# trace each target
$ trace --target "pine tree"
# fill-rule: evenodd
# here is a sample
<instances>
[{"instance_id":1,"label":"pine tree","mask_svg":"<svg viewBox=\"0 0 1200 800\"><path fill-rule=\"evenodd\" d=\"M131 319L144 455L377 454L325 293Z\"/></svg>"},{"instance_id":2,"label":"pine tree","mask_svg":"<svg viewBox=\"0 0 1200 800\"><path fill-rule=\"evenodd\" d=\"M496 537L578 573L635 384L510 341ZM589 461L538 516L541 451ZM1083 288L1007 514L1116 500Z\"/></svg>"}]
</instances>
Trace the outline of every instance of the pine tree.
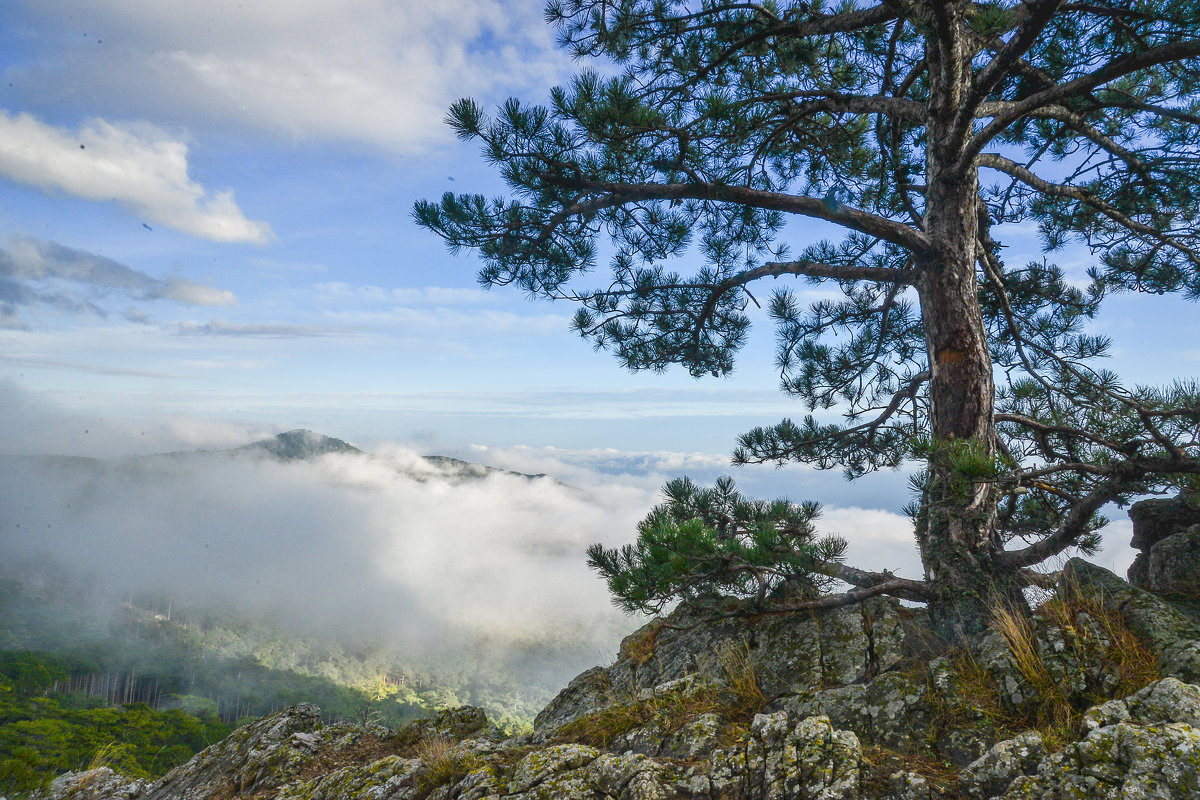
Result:
<instances>
[{"instance_id":1,"label":"pine tree","mask_svg":"<svg viewBox=\"0 0 1200 800\"><path fill-rule=\"evenodd\" d=\"M1071 548L1094 549L1102 505L1173 486L1194 492L1200 469L1200 387L1182 383L1166 389L1127 388L1097 364L1110 343L1084 331L1107 292L1200 293L1200 4L1192 0L974 2L939 0L724 2L720 0L553 0L546 15L575 57L597 61L539 107L511 100L491 119L470 99L454 104L449 119L461 138L478 141L511 188L510 199L450 194L415 208L418 222L483 259L480 281L579 304L573 328L634 370L681 365L695 376L726 374L744 341L760 284L769 280L783 389L812 411L840 409L844 421L788 420L744 434L733 456L737 463L796 461L845 469L849 477L914 461L923 463L911 512L926 579L911 582L811 559L810 569L851 583L846 599L882 592L924 601L945 632L976 630L996 601L1020 602L1022 588L1041 579L1031 568ZM1089 249L1096 261L1082 285L1047 260L1021 266L1004 263L1001 242L1007 224L1037 222L1047 253L1068 245ZM582 288L579 276L595 268L599 237L612 242L611 278L595 291ZM810 241L795 219L824 220L842 231L839 241ZM841 298L801 305L794 289L808 284L835 290ZM701 261L689 277L672 266Z\"/></svg>"}]
</instances>

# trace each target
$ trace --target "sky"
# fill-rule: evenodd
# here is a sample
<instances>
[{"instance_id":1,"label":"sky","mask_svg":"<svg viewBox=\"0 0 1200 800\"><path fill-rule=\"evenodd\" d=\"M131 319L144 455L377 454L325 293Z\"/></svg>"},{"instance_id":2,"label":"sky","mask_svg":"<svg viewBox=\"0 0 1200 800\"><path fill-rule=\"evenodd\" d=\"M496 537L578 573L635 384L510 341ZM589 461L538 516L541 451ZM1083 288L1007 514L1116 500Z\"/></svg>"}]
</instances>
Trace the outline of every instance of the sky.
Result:
<instances>
[{"instance_id":1,"label":"sky","mask_svg":"<svg viewBox=\"0 0 1200 800\"><path fill-rule=\"evenodd\" d=\"M285 429L309 428L365 447L442 453L596 486L618 481L639 498L630 520L645 512L660 482L685 469L705 481L725 472L736 434L804 411L778 392L770 328L760 319L732 377L697 381L680 372L631 374L567 330L573 308L478 288L471 254L454 256L410 218L414 201L454 190L498 194L504 188L472 144L457 141L443 121L449 104L467 95L492 108L514 95L538 103L579 68L555 44L537 1L467 0L444 4L388 0L88 0L7 0L0 16L0 452L107 456L238 445ZM762 468L735 473L750 492L824 501L828 529L851 537L851 556L909 553L904 570L917 577L900 508L907 500L904 474L888 473L847 486L837 472ZM1096 330L1114 337L1114 367L1130 381L1157 383L1200 372L1200 327L1194 307L1167 297L1112 299ZM1038 257L1036 231L1018 228L1003 232L1012 259ZM1128 523L1119 521L1100 560L1124 570ZM1063 265L1080 274L1089 255L1072 253Z\"/></svg>"}]
</instances>

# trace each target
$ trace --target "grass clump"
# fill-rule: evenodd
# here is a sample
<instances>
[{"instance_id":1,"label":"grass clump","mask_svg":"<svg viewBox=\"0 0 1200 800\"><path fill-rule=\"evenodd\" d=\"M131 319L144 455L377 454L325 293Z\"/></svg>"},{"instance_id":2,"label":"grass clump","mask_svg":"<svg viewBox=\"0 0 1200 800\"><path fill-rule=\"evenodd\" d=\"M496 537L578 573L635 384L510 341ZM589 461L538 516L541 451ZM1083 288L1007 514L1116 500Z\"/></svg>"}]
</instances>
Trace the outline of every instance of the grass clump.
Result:
<instances>
[{"instance_id":1,"label":"grass clump","mask_svg":"<svg viewBox=\"0 0 1200 800\"><path fill-rule=\"evenodd\" d=\"M1042 603L1033 616L1004 606L992 609L992 630L1002 638L1011 667L1027 695L1024 701L1015 704L998 683L998 676L969 652L961 652L953 658L958 695L972 700L973 709L992 725L1002 739L1027 730L1037 730L1053 750L1079 738L1083 713L1090 707L1113 698L1127 696L1159 678L1155 653L1126 626L1120 615L1078 592L1063 592Z\"/></svg>"},{"instance_id":2,"label":"grass clump","mask_svg":"<svg viewBox=\"0 0 1200 800\"><path fill-rule=\"evenodd\" d=\"M439 787L459 781L472 772L486 766L486 762L478 755L456 746L456 742L440 737L430 737L415 744L413 756L423 762L416 780L418 796L424 797Z\"/></svg>"}]
</instances>

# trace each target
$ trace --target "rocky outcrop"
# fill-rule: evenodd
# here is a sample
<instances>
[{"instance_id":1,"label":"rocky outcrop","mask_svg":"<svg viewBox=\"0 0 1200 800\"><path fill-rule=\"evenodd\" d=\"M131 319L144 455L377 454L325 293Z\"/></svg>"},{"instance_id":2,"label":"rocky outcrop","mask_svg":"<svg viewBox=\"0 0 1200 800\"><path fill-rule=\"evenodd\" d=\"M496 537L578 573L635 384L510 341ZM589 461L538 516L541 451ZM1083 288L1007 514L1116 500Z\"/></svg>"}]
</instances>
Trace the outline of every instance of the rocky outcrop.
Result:
<instances>
[{"instance_id":1,"label":"rocky outcrop","mask_svg":"<svg viewBox=\"0 0 1200 800\"><path fill-rule=\"evenodd\" d=\"M504 741L427 738L428 730L408 729L369 744L347 739L345 726L312 727L311 707L292 708L254 724L244 734L201 753L192 763L151 784L123 781L106 769L63 776L50 788L45 800L145 800L168 797L220 800L237 797L272 798L276 800L479 800L486 798L517 800L805 800L855 800L858 796L863 753L853 733L837 730L823 716L797 720L783 711L756 716L744 736L698 763L653 759L633 752L613 753L580 743L556 743L532 750L519 739ZM311 776L302 766L326 766Z\"/></svg>"},{"instance_id":2,"label":"rocky outcrop","mask_svg":"<svg viewBox=\"0 0 1200 800\"><path fill-rule=\"evenodd\" d=\"M1136 587L1152 591L1200 600L1200 509L1181 498L1144 500L1133 504L1130 508L1129 515L1133 524L1133 535L1130 545L1139 552L1128 571L1129 582Z\"/></svg>"},{"instance_id":3,"label":"rocky outcrop","mask_svg":"<svg viewBox=\"0 0 1200 800\"><path fill-rule=\"evenodd\" d=\"M622 640L618 661L608 668L596 667L578 676L536 717L535 733L544 740L567 723L615 703L632 702L641 692L695 676L720 683L727 680L729 669L752 670L763 694L768 699L820 687L841 686L864 681L890 670L904 659L904 611L895 602L877 599L855 606L811 615L748 615L710 619L699 612L683 609L645 625ZM730 611L738 610L733 602Z\"/></svg>"},{"instance_id":4,"label":"rocky outcrop","mask_svg":"<svg viewBox=\"0 0 1200 800\"><path fill-rule=\"evenodd\" d=\"M1044 609L1020 624L1021 648L1000 627L968 649L929 658L906 633L917 629L912 613L883 601L821 614L714 620L681 610L626 637L616 664L583 672L541 713L533 733L505 739L477 708L455 708L397 731L322 724L313 706L296 707L246 726L155 782L132 781L103 769L61 777L47 791L44 800L477 800L868 800L1030 800L1034 798L1180 798L1200 795L1200 625L1168 603L1093 565L1075 559L1062 572L1057 611ZM1113 619L1151 646L1137 657L1168 675L1120 698L1121 687L1130 685ZM1037 719L1050 692L1066 716L1037 730L1013 730L1012 719Z\"/></svg>"},{"instance_id":5,"label":"rocky outcrop","mask_svg":"<svg viewBox=\"0 0 1200 800\"><path fill-rule=\"evenodd\" d=\"M1084 797L1102 800L1200 797L1200 691L1200 687L1170 679L1149 686L1124 701L1114 701L1090 710L1086 716L1087 736L1044 758L1033 773L1017 776L999 796L1003 800L1061 800Z\"/></svg>"},{"instance_id":6,"label":"rocky outcrop","mask_svg":"<svg viewBox=\"0 0 1200 800\"><path fill-rule=\"evenodd\" d=\"M140 779L131 779L116 773L108 767L100 767L78 773L69 772L56 778L50 785L46 795L54 800L138 800L146 790L147 782Z\"/></svg>"}]
</instances>

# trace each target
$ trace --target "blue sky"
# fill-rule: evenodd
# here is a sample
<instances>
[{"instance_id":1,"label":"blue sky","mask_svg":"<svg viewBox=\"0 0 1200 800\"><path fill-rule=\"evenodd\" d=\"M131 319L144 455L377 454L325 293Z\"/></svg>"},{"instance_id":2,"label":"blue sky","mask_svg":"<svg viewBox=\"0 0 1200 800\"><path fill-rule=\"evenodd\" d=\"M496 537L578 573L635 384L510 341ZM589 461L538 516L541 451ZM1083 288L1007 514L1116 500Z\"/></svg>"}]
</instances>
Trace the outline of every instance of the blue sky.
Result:
<instances>
[{"instance_id":1,"label":"blue sky","mask_svg":"<svg viewBox=\"0 0 1200 800\"><path fill-rule=\"evenodd\" d=\"M389 0L206 0L9 0L0 12L0 392L6 449L98 454L238 443L261 433L305 426L361 444L395 442L528 468L572 460L600 471L653 475L688 460L719 472L738 432L804 412L777 392L770 329L759 324L731 379L696 382L681 373L631 375L567 331L571 308L478 289L471 255L449 256L435 237L414 227L412 202L448 191L500 192L502 188L472 146L457 142L442 121L448 104L466 94L491 107L514 95L537 102L574 69L541 19L540 1L464 0L445 5ZM1200 372L1200 328L1195 307L1169 298L1114 298L1096 329L1115 337L1115 367L1131 381L1159 382ZM903 476L890 475L847 488L836 474L760 471L746 475L752 488L823 499L837 506L895 510L903 501ZM1037 234L1015 229L1005 236L1013 260L1037 254ZM1080 271L1088 255L1070 253L1059 262Z\"/></svg>"}]
</instances>

